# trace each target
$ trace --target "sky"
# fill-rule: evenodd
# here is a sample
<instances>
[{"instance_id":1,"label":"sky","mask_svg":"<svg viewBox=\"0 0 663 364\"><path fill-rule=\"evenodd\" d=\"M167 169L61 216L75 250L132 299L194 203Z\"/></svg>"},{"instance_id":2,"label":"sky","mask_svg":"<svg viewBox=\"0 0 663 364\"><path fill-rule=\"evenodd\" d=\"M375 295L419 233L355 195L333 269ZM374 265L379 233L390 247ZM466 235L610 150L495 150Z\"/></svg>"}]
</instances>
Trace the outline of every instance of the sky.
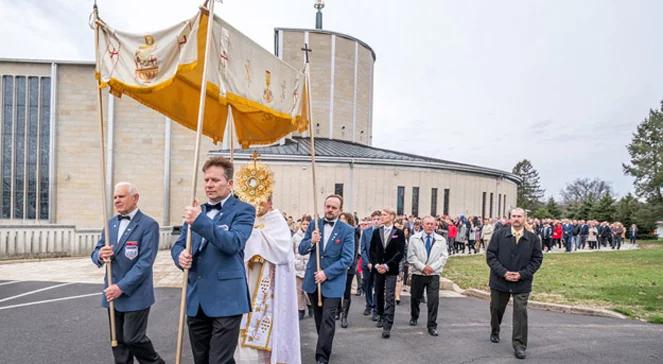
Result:
<instances>
[{"instance_id":1,"label":"sky","mask_svg":"<svg viewBox=\"0 0 663 364\"><path fill-rule=\"evenodd\" d=\"M633 178L623 175L622 164L630 160L626 148L638 124L646 118L650 109L658 109L663 98L663 49L661 45L663 0L556 0L464 1L430 0L407 1L328 0L324 9L324 29L349 34L369 44L376 53L373 116L373 146L510 171L518 161L527 157L538 171L547 196L557 196L566 184L578 178L599 178L608 182L620 197L632 191ZM93 60L93 39L88 20L93 0L0 0L0 58L26 58L72 60ZM277 27L315 28L314 0L226 0L216 5L216 13L267 49L273 52L273 29ZM136 32L145 32L163 28L194 15L202 0L97 0L101 18L115 28Z\"/></svg>"}]
</instances>

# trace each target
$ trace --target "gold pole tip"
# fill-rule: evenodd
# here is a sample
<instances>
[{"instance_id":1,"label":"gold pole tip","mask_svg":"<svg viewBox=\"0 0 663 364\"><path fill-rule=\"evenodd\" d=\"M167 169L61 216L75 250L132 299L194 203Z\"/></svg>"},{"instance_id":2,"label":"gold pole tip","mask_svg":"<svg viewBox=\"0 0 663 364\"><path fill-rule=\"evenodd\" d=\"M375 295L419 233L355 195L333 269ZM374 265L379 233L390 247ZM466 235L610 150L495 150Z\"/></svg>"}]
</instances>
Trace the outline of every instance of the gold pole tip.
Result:
<instances>
[{"instance_id":1,"label":"gold pole tip","mask_svg":"<svg viewBox=\"0 0 663 364\"><path fill-rule=\"evenodd\" d=\"M117 347L118 345L118 344L117 340L111 340L111 346L113 347Z\"/></svg>"}]
</instances>

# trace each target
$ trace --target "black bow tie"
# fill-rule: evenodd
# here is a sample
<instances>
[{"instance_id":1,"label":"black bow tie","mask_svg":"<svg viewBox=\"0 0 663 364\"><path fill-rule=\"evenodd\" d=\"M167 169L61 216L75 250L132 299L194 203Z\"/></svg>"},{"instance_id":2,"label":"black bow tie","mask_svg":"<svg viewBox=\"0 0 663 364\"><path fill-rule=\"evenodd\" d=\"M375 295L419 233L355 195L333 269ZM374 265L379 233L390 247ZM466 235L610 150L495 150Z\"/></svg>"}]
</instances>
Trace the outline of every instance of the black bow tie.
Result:
<instances>
[{"instance_id":1,"label":"black bow tie","mask_svg":"<svg viewBox=\"0 0 663 364\"><path fill-rule=\"evenodd\" d=\"M124 219L129 220L130 222L131 217L128 215L118 215L118 220L121 221Z\"/></svg>"},{"instance_id":2,"label":"black bow tie","mask_svg":"<svg viewBox=\"0 0 663 364\"><path fill-rule=\"evenodd\" d=\"M206 203L206 211L216 210L221 211L222 208L221 203L213 204Z\"/></svg>"},{"instance_id":3,"label":"black bow tie","mask_svg":"<svg viewBox=\"0 0 663 364\"><path fill-rule=\"evenodd\" d=\"M323 220L323 224L325 225L329 225L333 227L335 222L333 221Z\"/></svg>"}]
</instances>

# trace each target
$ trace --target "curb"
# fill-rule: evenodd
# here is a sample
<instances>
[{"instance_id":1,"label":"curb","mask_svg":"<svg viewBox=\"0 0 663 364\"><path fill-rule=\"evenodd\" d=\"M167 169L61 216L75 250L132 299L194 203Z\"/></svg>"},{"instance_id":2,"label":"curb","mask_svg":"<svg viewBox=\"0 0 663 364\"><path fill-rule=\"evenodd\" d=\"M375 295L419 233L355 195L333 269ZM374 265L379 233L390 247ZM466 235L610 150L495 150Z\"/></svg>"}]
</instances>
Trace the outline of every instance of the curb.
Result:
<instances>
[{"instance_id":1,"label":"curb","mask_svg":"<svg viewBox=\"0 0 663 364\"><path fill-rule=\"evenodd\" d=\"M617 319L628 320L628 317L619 313L605 309L600 309L583 306L576 306L528 300L528 306L532 308L547 311L571 314L575 314L602 317L616 318ZM443 277L441 284L443 290L450 290L465 296L478 298L488 300L490 300L490 293L488 292L473 288L464 290L452 281Z\"/></svg>"}]
</instances>

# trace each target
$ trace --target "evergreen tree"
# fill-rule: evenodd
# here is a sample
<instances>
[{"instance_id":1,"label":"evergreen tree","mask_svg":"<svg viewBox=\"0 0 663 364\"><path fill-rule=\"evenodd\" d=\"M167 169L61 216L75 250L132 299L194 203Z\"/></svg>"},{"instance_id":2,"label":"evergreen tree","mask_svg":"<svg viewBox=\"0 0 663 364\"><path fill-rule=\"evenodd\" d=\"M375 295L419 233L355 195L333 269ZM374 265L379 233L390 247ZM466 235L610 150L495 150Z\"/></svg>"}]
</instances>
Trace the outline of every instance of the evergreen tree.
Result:
<instances>
[{"instance_id":1,"label":"evergreen tree","mask_svg":"<svg viewBox=\"0 0 663 364\"><path fill-rule=\"evenodd\" d=\"M615 216L616 212L615 200L610 194L606 194L600 198L594 206L592 210L592 217L599 221L614 221Z\"/></svg>"},{"instance_id":2,"label":"evergreen tree","mask_svg":"<svg viewBox=\"0 0 663 364\"><path fill-rule=\"evenodd\" d=\"M649 117L639 124L630 144L626 147L630 156L630 164L623 164L625 174L635 177L634 183L637 196L645 198L650 202L656 204L663 204L663 101L661 104L661 110L650 110Z\"/></svg>"},{"instance_id":3,"label":"evergreen tree","mask_svg":"<svg viewBox=\"0 0 663 364\"><path fill-rule=\"evenodd\" d=\"M540 176L529 160L523 159L514 166L512 172L522 178L522 182L517 189L517 206L531 211L536 209L541 203L544 193L544 191L541 187Z\"/></svg>"},{"instance_id":4,"label":"evergreen tree","mask_svg":"<svg viewBox=\"0 0 663 364\"><path fill-rule=\"evenodd\" d=\"M549 197L548 201L546 204L546 209L550 214L551 218L559 219L562 215L562 211L558 204L556 202L553 197Z\"/></svg>"}]
</instances>

